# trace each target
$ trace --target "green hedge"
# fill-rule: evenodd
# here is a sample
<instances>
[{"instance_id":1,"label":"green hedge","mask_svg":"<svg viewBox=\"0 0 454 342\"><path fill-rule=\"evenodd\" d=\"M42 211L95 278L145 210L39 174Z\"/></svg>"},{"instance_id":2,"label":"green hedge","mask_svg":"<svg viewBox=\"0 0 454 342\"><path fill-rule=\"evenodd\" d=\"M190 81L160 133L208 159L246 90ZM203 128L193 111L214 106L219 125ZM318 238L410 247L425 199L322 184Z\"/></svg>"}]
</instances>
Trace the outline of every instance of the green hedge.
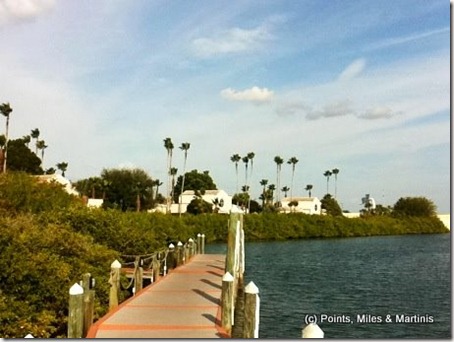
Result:
<instances>
[{"instance_id":1,"label":"green hedge","mask_svg":"<svg viewBox=\"0 0 454 342\"><path fill-rule=\"evenodd\" d=\"M108 281L111 262L123 255L148 254L179 241L185 242L199 233L205 234L206 243L226 242L229 215L213 214L189 215L178 216L95 209L83 207L80 200L68 195L57 185L42 184L22 173L9 173L0 177L0 336L5 338L14 337L21 338L30 333L36 337L65 337L69 288L81 279L83 273L90 272L97 279L96 292L96 316L101 317L107 310L109 286ZM246 215L244 219L245 241L258 241L406 234L445 233L449 231L437 217L424 217L395 218L384 216L374 216L350 219L343 217L320 216L316 215L263 213Z\"/></svg>"}]
</instances>

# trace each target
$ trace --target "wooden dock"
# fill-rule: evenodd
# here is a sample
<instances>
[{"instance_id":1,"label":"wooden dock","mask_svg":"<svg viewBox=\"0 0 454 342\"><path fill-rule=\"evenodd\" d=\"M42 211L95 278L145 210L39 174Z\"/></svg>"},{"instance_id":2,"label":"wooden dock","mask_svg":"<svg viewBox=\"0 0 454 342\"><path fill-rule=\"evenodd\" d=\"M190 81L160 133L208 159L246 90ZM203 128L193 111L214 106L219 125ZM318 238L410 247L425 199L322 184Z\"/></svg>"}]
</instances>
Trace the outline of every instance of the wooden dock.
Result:
<instances>
[{"instance_id":1,"label":"wooden dock","mask_svg":"<svg viewBox=\"0 0 454 342\"><path fill-rule=\"evenodd\" d=\"M115 309L91 326L86 338L217 338L230 337L221 326L221 306L222 278L225 272L225 255L198 254L194 256L191 261L173 270L166 276L145 288L121 304Z\"/></svg>"}]
</instances>

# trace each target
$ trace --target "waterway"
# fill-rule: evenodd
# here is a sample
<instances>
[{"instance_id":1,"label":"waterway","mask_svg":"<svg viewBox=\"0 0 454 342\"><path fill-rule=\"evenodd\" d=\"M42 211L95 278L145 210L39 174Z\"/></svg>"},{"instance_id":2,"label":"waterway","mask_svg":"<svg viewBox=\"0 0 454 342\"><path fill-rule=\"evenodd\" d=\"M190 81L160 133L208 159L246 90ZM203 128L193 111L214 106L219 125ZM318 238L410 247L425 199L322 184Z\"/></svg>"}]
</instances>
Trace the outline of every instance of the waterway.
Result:
<instances>
[{"instance_id":1,"label":"waterway","mask_svg":"<svg viewBox=\"0 0 454 342\"><path fill-rule=\"evenodd\" d=\"M373 338L451 338L451 234L435 234L431 235L419 235L303 240L280 242L262 242L246 243L246 283L253 281L260 290L260 338L301 338L301 330L307 322L315 319L327 338L345 339L350 338L368 339ZM207 245L207 253L226 253L226 244Z\"/></svg>"}]
</instances>

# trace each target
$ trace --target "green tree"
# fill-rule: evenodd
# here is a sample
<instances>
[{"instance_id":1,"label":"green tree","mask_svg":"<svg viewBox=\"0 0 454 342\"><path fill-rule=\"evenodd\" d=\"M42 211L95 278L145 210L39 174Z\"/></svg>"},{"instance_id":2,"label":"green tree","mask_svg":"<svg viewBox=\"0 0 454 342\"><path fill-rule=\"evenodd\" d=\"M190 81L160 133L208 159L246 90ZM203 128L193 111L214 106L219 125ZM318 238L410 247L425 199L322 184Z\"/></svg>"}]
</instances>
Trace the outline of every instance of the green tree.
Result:
<instances>
[{"instance_id":1,"label":"green tree","mask_svg":"<svg viewBox=\"0 0 454 342\"><path fill-rule=\"evenodd\" d=\"M239 161L241 161L241 156L239 154L235 154L231 156L230 160L235 164L236 178L236 191L238 194L239 190L239 186L238 165Z\"/></svg>"},{"instance_id":2,"label":"green tree","mask_svg":"<svg viewBox=\"0 0 454 342\"><path fill-rule=\"evenodd\" d=\"M293 197L293 191L294 179L295 167L299 160L295 157L291 157L288 161L287 163L292 165L292 175L291 180L290 195L291 200Z\"/></svg>"},{"instance_id":3,"label":"green tree","mask_svg":"<svg viewBox=\"0 0 454 342\"><path fill-rule=\"evenodd\" d=\"M130 210L137 210L139 200L141 204L139 209L150 209L151 203L153 181L145 171L136 168L134 169L104 169L101 174L101 179L109 182L110 184L106 192L106 198L104 205L107 207L119 208L123 211ZM101 183L97 186L101 187Z\"/></svg>"},{"instance_id":4,"label":"green tree","mask_svg":"<svg viewBox=\"0 0 454 342\"><path fill-rule=\"evenodd\" d=\"M405 197L400 199L393 205L393 216L407 216L428 217L432 217L437 215L436 210L436 205L430 200L424 197Z\"/></svg>"},{"instance_id":5,"label":"green tree","mask_svg":"<svg viewBox=\"0 0 454 342\"><path fill-rule=\"evenodd\" d=\"M335 196L333 197L337 198L337 175L339 174L340 170L337 168L335 168L331 171L332 173L335 177Z\"/></svg>"},{"instance_id":6,"label":"green tree","mask_svg":"<svg viewBox=\"0 0 454 342\"><path fill-rule=\"evenodd\" d=\"M40 165L41 165L41 160L27 147L22 139L16 139L12 140L9 140L8 147L9 151L9 155L7 165L8 170L13 171L22 171L27 173L36 175L43 174L43 170Z\"/></svg>"},{"instance_id":7,"label":"green tree","mask_svg":"<svg viewBox=\"0 0 454 342\"><path fill-rule=\"evenodd\" d=\"M203 200L201 197L198 196L192 200L188 205L187 208L187 212L191 214L197 215L199 214L212 213L213 211L213 205Z\"/></svg>"},{"instance_id":8,"label":"green tree","mask_svg":"<svg viewBox=\"0 0 454 342\"><path fill-rule=\"evenodd\" d=\"M245 210L247 206L250 199L250 197L248 193L244 191L245 192L235 194L232 198L232 204L234 204L240 207L244 210Z\"/></svg>"},{"instance_id":9,"label":"green tree","mask_svg":"<svg viewBox=\"0 0 454 342\"><path fill-rule=\"evenodd\" d=\"M182 143L180 147L181 150L184 151L184 157L183 176L182 180L181 193L185 192L184 191L185 185L185 179L186 167L188 151L190 147L190 143L189 143L185 142L187 143ZM179 213L181 216L181 201L182 200L178 201L179 205Z\"/></svg>"},{"instance_id":10,"label":"green tree","mask_svg":"<svg viewBox=\"0 0 454 342\"><path fill-rule=\"evenodd\" d=\"M313 185L309 184L307 184L305 188L306 191L308 191L309 197L310 199L311 197L311 190L313 189Z\"/></svg>"},{"instance_id":11,"label":"green tree","mask_svg":"<svg viewBox=\"0 0 454 342\"><path fill-rule=\"evenodd\" d=\"M279 191L280 187L280 179L281 167L284 161L280 156L276 156L274 157L274 161L276 164L276 187L277 191L276 196L276 201L277 205L280 205L280 195Z\"/></svg>"},{"instance_id":12,"label":"green tree","mask_svg":"<svg viewBox=\"0 0 454 342\"><path fill-rule=\"evenodd\" d=\"M215 190L217 189L216 185L213 180L209 174L209 171L204 171L200 173L195 169L185 174L185 189L190 190L196 191ZM180 175L177 180L174 191L174 200L177 201L181 193L183 177L184 176Z\"/></svg>"},{"instance_id":13,"label":"green tree","mask_svg":"<svg viewBox=\"0 0 454 342\"><path fill-rule=\"evenodd\" d=\"M170 137L164 139L164 146L167 152L167 178L168 176L167 183L167 193L166 200L167 212L171 212L170 211L171 196L170 198L171 191L171 175L172 161L172 157L174 145Z\"/></svg>"},{"instance_id":14,"label":"green tree","mask_svg":"<svg viewBox=\"0 0 454 342\"><path fill-rule=\"evenodd\" d=\"M27 147L29 147L29 145L31 141L31 137L30 135L26 135L22 137L22 140Z\"/></svg>"},{"instance_id":15,"label":"green tree","mask_svg":"<svg viewBox=\"0 0 454 342\"><path fill-rule=\"evenodd\" d=\"M44 140L39 140L36 142L36 146L38 150L41 150L41 164L44 165L43 163L44 161L44 150L48 147L45 142Z\"/></svg>"},{"instance_id":16,"label":"green tree","mask_svg":"<svg viewBox=\"0 0 454 342\"><path fill-rule=\"evenodd\" d=\"M11 112L13 111L9 103L3 103L0 107L0 111L2 115L6 117L5 137L5 141L3 153L3 162L2 169L3 167L3 172L6 172L7 168L7 161L8 145L8 141L9 121Z\"/></svg>"},{"instance_id":17,"label":"green tree","mask_svg":"<svg viewBox=\"0 0 454 342\"><path fill-rule=\"evenodd\" d=\"M153 186L156 187L154 191L154 196L152 196L152 207L155 207L155 204L161 202L158 202L159 195L159 187L164 184L159 179L155 179L154 181L153 179Z\"/></svg>"},{"instance_id":18,"label":"green tree","mask_svg":"<svg viewBox=\"0 0 454 342\"><path fill-rule=\"evenodd\" d=\"M67 171L68 163L66 162L61 162L56 164L57 168L62 172L62 176L65 177L65 172Z\"/></svg>"},{"instance_id":19,"label":"green tree","mask_svg":"<svg viewBox=\"0 0 454 342\"><path fill-rule=\"evenodd\" d=\"M248 172L249 158L246 156L245 155L242 159L243 162L245 166L245 184L248 185Z\"/></svg>"},{"instance_id":20,"label":"green tree","mask_svg":"<svg viewBox=\"0 0 454 342\"><path fill-rule=\"evenodd\" d=\"M284 193L284 197L287 197L288 192L292 189L287 186L283 186L285 187L282 187L281 191Z\"/></svg>"},{"instance_id":21,"label":"green tree","mask_svg":"<svg viewBox=\"0 0 454 342\"><path fill-rule=\"evenodd\" d=\"M31 138L35 139L35 154L38 155L38 141L40 134L40 132L38 128L34 128L36 129L31 130Z\"/></svg>"},{"instance_id":22,"label":"green tree","mask_svg":"<svg viewBox=\"0 0 454 342\"><path fill-rule=\"evenodd\" d=\"M342 211L337 201L330 194L326 194L321 201L321 205L322 209L324 209L327 215L336 216L343 216Z\"/></svg>"},{"instance_id":23,"label":"green tree","mask_svg":"<svg viewBox=\"0 0 454 342\"><path fill-rule=\"evenodd\" d=\"M261 196L260 200L261 198L262 200L262 207L266 206L265 205L266 195L265 196L266 192L266 185L268 184L268 180L267 179L263 179L260 181L260 185L264 187L263 188Z\"/></svg>"},{"instance_id":24,"label":"green tree","mask_svg":"<svg viewBox=\"0 0 454 342\"><path fill-rule=\"evenodd\" d=\"M173 167L170 169L171 181L171 198L176 198L177 198L174 193L175 183L175 178L177 174L178 170L177 168ZM175 202L179 201L176 199ZM184 179L184 176L183 177Z\"/></svg>"},{"instance_id":25,"label":"green tree","mask_svg":"<svg viewBox=\"0 0 454 342\"><path fill-rule=\"evenodd\" d=\"M329 194L329 178L331 177L332 173L332 172L328 170L326 171L325 171L323 175L327 178L327 194Z\"/></svg>"}]
</instances>

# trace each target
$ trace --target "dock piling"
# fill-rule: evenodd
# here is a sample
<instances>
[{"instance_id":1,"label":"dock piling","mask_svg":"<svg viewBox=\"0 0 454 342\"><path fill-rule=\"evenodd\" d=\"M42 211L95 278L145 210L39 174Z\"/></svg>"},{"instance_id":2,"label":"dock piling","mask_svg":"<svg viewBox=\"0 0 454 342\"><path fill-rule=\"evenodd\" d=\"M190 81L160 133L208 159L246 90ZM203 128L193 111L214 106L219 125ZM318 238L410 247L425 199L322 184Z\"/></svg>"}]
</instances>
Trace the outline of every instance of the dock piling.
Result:
<instances>
[{"instance_id":1,"label":"dock piling","mask_svg":"<svg viewBox=\"0 0 454 342\"><path fill-rule=\"evenodd\" d=\"M70 296L69 301L69 305L68 328L68 338L83 338L83 332L84 318L83 314L84 296L84 289L78 284L76 283L70 288L69 293Z\"/></svg>"}]
</instances>

